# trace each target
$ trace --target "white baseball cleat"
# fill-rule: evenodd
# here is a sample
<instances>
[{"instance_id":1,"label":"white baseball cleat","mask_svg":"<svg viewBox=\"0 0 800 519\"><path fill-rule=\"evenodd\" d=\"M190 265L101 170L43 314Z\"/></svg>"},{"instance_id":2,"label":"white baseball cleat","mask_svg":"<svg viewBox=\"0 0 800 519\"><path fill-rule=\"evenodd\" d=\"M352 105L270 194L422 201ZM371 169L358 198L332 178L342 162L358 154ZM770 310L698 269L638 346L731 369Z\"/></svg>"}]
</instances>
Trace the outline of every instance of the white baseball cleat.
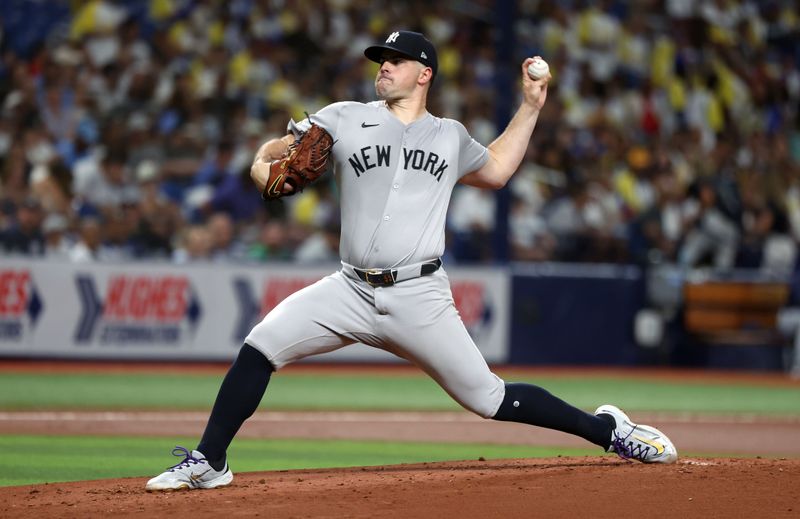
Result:
<instances>
[{"instance_id":1,"label":"white baseball cleat","mask_svg":"<svg viewBox=\"0 0 800 519\"><path fill-rule=\"evenodd\" d=\"M184 456L183 460L178 464L168 469L164 472L148 481L145 488L148 491L161 491L190 489L210 489L229 485L233 479L233 474L227 464L221 471L214 470L208 463L204 455L196 449L190 453L185 447L175 447L171 453L176 456Z\"/></svg>"},{"instance_id":2,"label":"white baseball cleat","mask_svg":"<svg viewBox=\"0 0 800 519\"><path fill-rule=\"evenodd\" d=\"M625 413L613 405L602 405L595 411L594 415L605 414L610 415L614 420L616 425L612 433L611 444L607 452L614 452L624 459L631 459L646 463L662 463L667 464L676 462L678 458L677 450L669 438L657 429L646 425L640 425L633 423Z\"/></svg>"}]
</instances>

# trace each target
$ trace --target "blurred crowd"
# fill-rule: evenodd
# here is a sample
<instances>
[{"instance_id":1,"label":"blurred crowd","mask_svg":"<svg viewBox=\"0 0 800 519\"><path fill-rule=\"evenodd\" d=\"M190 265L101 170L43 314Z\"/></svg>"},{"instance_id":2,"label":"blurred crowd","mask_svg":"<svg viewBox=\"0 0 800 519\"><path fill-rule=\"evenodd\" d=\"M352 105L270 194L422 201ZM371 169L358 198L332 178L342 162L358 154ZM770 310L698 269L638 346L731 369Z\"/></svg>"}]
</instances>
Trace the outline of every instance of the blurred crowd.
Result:
<instances>
[{"instance_id":1,"label":"blurred crowd","mask_svg":"<svg viewBox=\"0 0 800 519\"><path fill-rule=\"evenodd\" d=\"M517 74L523 57L541 54L549 63L554 77L526 159L509 186L508 236L512 260L702 265L794 270L800 229L800 2L784 0L519 1L510 21L516 48L499 51L495 43L505 14L490 1L442 3L382 0L231 0L69 1L6 0L0 4L0 249L7 253L80 261L122 261L139 258L173 261L338 261L338 197L331 176L299 195L267 204L248 179L254 152L263 141L284 134L288 123L337 100L373 100L376 65L363 58L363 49L398 27L422 31L438 46L440 69L429 100L431 113L461 120L476 139L487 146L499 133L496 111L498 96L519 98L518 92L496 92L498 69ZM451 204L447 231L450 262L493 262L498 201L494 192L458 186Z\"/></svg>"}]
</instances>

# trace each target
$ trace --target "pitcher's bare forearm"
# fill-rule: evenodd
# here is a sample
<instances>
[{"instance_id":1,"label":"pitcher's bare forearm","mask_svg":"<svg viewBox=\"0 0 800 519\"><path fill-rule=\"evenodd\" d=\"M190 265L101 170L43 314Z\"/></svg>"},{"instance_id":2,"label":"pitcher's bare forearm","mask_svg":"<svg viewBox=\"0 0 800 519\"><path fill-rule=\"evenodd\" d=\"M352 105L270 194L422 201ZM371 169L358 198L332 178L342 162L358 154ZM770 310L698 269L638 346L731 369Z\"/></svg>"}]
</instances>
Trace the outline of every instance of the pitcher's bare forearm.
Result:
<instances>
[{"instance_id":1,"label":"pitcher's bare forearm","mask_svg":"<svg viewBox=\"0 0 800 519\"><path fill-rule=\"evenodd\" d=\"M503 187L517 170L524 157L539 115L540 108L523 104L519 108L502 134L488 146L490 157L484 172L484 178L478 181L478 187L497 189Z\"/></svg>"}]
</instances>

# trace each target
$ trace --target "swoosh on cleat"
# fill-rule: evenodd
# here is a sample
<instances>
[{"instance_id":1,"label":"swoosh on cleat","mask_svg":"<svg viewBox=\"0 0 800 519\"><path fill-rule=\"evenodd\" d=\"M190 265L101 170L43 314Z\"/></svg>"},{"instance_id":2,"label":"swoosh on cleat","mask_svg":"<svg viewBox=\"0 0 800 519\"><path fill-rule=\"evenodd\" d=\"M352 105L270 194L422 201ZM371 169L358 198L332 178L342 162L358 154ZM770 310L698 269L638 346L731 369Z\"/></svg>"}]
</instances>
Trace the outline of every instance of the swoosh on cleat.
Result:
<instances>
[{"instance_id":1,"label":"swoosh on cleat","mask_svg":"<svg viewBox=\"0 0 800 519\"><path fill-rule=\"evenodd\" d=\"M190 476L190 477L193 481L197 481L201 478L212 469L209 469L199 474L194 474L193 472Z\"/></svg>"},{"instance_id":2,"label":"swoosh on cleat","mask_svg":"<svg viewBox=\"0 0 800 519\"><path fill-rule=\"evenodd\" d=\"M666 450L663 444L634 435L633 434L633 438L656 449L656 454L660 455Z\"/></svg>"}]
</instances>

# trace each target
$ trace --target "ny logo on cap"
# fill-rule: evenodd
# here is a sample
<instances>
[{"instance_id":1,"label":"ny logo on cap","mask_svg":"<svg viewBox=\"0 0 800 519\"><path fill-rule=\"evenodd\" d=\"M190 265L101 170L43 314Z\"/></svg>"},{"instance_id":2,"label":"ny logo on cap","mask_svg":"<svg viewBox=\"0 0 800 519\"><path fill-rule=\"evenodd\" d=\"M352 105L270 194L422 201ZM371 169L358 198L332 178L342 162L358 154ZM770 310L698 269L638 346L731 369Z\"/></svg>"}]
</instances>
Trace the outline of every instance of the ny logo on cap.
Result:
<instances>
[{"instance_id":1,"label":"ny logo on cap","mask_svg":"<svg viewBox=\"0 0 800 519\"><path fill-rule=\"evenodd\" d=\"M385 43L392 43L396 42L397 38L398 38L400 33L398 32L394 32L390 34Z\"/></svg>"},{"instance_id":2,"label":"ny logo on cap","mask_svg":"<svg viewBox=\"0 0 800 519\"><path fill-rule=\"evenodd\" d=\"M425 52L424 51L422 52L421 53L420 57L424 59L427 59L427 56Z\"/></svg>"}]
</instances>

